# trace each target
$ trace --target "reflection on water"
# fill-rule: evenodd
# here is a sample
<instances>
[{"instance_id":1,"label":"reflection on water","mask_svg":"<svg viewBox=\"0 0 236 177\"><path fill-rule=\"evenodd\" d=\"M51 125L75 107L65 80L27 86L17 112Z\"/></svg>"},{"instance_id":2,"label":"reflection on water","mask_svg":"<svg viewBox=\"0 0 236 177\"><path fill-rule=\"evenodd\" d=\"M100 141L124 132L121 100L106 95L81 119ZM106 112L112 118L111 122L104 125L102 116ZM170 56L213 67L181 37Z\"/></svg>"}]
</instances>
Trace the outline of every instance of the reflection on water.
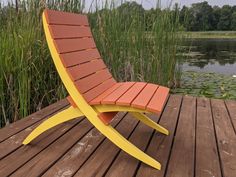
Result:
<instances>
[{"instance_id":1,"label":"reflection on water","mask_svg":"<svg viewBox=\"0 0 236 177\"><path fill-rule=\"evenodd\" d=\"M190 71L211 72L234 75L236 74L236 40L220 39L195 39L190 41L186 41L186 43L184 47L183 45L185 58L182 62L182 66L184 71Z\"/></svg>"}]
</instances>

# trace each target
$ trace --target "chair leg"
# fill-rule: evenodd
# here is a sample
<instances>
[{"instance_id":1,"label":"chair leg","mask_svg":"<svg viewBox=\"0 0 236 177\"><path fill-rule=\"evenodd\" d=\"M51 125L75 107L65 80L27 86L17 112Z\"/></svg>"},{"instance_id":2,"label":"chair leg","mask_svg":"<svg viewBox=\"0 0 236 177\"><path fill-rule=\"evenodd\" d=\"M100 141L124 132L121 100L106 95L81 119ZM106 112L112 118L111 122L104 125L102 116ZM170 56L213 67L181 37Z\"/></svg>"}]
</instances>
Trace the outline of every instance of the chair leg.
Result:
<instances>
[{"instance_id":1,"label":"chair leg","mask_svg":"<svg viewBox=\"0 0 236 177\"><path fill-rule=\"evenodd\" d=\"M78 108L73 108L72 106L54 115L46 120L42 123L35 129L29 134L23 142L24 146L25 145L29 143L38 136L47 130L57 125L70 120L76 118L83 116L83 115L79 110Z\"/></svg>"},{"instance_id":2,"label":"chair leg","mask_svg":"<svg viewBox=\"0 0 236 177\"><path fill-rule=\"evenodd\" d=\"M99 118L91 117L87 117L90 122L105 136L116 145L121 149L132 156L141 161L159 170L161 169L161 164L157 161L139 149L131 143L125 138L117 131L111 126L109 125L105 125Z\"/></svg>"},{"instance_id":3,"label":"chair leg","mask_svg":"<svg viewBox=\"0 0 236 177\"><path fill-rule=\"evenodd\" d=\"M169 131L155 122L153 121L145 115L143 113L135 112L130 112L133 116L145 124L160 132L161 133L166 134L164 135L168 135L169 133Z\"/></svg>"}]
</instances>

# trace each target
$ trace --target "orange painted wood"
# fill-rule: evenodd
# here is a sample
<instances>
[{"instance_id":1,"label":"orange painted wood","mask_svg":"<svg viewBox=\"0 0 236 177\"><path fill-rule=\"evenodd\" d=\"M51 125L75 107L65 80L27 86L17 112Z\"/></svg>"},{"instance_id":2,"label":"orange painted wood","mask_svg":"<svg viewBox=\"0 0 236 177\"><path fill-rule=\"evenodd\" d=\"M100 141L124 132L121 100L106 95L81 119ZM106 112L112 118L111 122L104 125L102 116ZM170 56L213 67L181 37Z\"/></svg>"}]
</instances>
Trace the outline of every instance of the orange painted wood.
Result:
<instances>
[{"instance_id":1,"label":"orange painted wood","mask_svg":"<svg viewBox=\"0 0 236 177\"><path fill-rule=\"evenodd\" d=\"M122 85L117 89L113 92L107 96L102 100L101 101L102 104L115 104L118 99L126 92L136 83L134 82L124 82L126 83L122 83Z\"/></svg>"},{"instance_id":2,"label":"orange painted wood","mask_svg":"<svg viewBox=\"0 0 236 177\"><path fill-rule=\"evenodd\" d=\"M151 100L147 106L147 110L157 113L160 113L162 110L168 97L169 93L169 88L164 87L160 86L156 91Z\"/></svg>"},{"instance_id":3,"label":"orange painted wood","mask_svg":"<svg viewBox=\"0 0 236 177\"><path fill-rule=\"evenodd\" d=\"M88 20L86 15L76 14L66 12L50 10L46 10L44 11L45 13L46 19L48 23L49 24L68 25L89 25Z\"/></svg>"},{"instance_id":4,"label":"orange painted wood","mask_svg":"<svg viewBox=\"0 0 236 177\"><path fill-rule=\"evenodd\" d=\"M112 88L116 83L116 81L112 78L111 78L107 80L96 87L83 94L84 97L87 102L89 102L94 99L98 96L105 92L106 91L110 88Z\"/></svg>"},{"instance_id":5,"label":"orange painted wood","mask_svg":"<svg viewBox=\"0 0 236 177\"><path fill-rule=\"evenodd\" d=\"M49 28L50 31L53 39L71 38L75 38L88 37L92 37L92 34L90 28L86 26L76 26L60 25L50 25Z\"/></svg>"},{"instance_id":6,"label":"orange painted wood","mask_svg":"<svg viewBox=\"0 0 236 177\"><path fill-rule=\"evenodd\" d=\"M93 48L97 47L96 46L95 42L94 42L93 38L78 38L74 39L60 39L54 40L55 45L57 49L58 53L61 53L59 54L70 52L82 50Z\"/></svg>"},{"instance_id":7,"label":"orange painted wood","mask_svg":"<svg viewBox=\"0 0 236 177\"><path fill-rule=\"evenodd\" d=\"M136 83L124 94L116 101L116 104L119 105L129 106L131 103L136 97L143 89L147 84L147 83L142 82L138 82Z\"/></svg>"},{"instance_id":8,"label":"orange painted wood","mask_svg":"<svg viewBox=\"0 0 236 177\"><path fill-rule=\"evenodd\" d=\"M101 104L101 100L103 99L110 94L120 87L122 84L123 83L117 83L102 93L94 99L88 103L90 103L90 105L94 105Z\"/></svg>"},{"instance_id":9,"label":"orange painted wood","mask_svg":"<svg viewBox=\"0 0 236 177\"><path fill-rule=\"evenodd\" d=\"M148 104L156 90L157 90L158 86L159 85L156 85L148 83L145 87L140 93L134 100L131 104L131 106L138 108L145 109L146 109L147 104Z\"/></svg>"},{"instance_id":10,"label":"orange painted wood","mask_svg":"<svg viewBox=\"0 0 236 177\"><path fill-rule=\"evenodd\" d=\"M105 125L109 125L112 120L114 117L118 112L103 112L105 113L100 113L98 116L101 121L102 119L102 121Z\"/></svg>"},{"instance_id":11,"label":"orange painted wood","mask_svg":"<svg viewBox=\"0 0 236 177\"><path fill-rule=\"evenodd\" d=\"M75 82L75 84L80 93L82 93L82 94L97 86L103 82L111 78L112 78L112 76L109 71L108 69L103 69L105 70L102 70L85 78L79 80Z\"/></svg>"},{"instance_id":12,"label":"orange painted wood","mask_svg":"<svg viewBox=\"0 0 236 177\"><path fill-rule=\"evenodd\" d=\"M79 64L90 61L94 59L96 59L101 58L101 57L97 49L96 48L87 50L72 52L70 53L60 54L60 57L64 66L67 67L73 66Z\"/></svg>"},{"instance_id":13,"label":"orange painted wood","mask_svg":"<svg viewBox=\"0 0 236 177\"><path fill-rule=\"evenodd\" d=\"M73 100L71 96L70 96L66 97L66 98L72 107L73 106L75 109L77 106Z\"/></svg>"},{"instance_id":14,"label":"orange painted wood","mask_svg":"<svg viewBox=\"0 0 236 177\"><path fill-rule=\"evenodd\" d=\"M71 77L73 81L75 81L89 75L99 71L106 68L106 66L103 61L104 60L98 59L100 60L96 59L86 63L78 65L68 68L67 69L67 70Z\"/></svg>"}]
</instances>

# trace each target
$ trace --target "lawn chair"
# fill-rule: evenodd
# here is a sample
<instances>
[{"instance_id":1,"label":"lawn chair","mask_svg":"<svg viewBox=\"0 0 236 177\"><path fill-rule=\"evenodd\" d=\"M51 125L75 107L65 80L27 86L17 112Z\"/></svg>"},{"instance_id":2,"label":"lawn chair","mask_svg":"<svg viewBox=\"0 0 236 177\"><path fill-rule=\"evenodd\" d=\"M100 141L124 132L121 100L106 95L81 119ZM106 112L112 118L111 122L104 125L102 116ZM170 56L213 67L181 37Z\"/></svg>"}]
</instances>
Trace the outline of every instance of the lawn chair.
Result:
<instances>
[{"instance_id":1,"label":"lawn chair","mask_svg":"<svg viewBox=\"0 0 236 177\"><path fill-rule=\"evenodd\" d=\"M157 169L161 169L160 163L143 152L127 140L109 124L118 111L131 113L136 118L145 124L168 136L168 131L147 117L144 113L151 113L160 114L164 106L169 94L169 89L165 87L143 82L125 82L117 83L102 60L93 38L88 21L87 16L83 15L50 10L43 11L43 24L48 45L57 70L70 96L67 97L70 104L70 107L49 118L36 128L31 133L22 143L26 145L38 136L47 130L57 125L75 118L84 116L104 135L117 146L129 154L141 161Z\"/></svg>"}]
</instances>

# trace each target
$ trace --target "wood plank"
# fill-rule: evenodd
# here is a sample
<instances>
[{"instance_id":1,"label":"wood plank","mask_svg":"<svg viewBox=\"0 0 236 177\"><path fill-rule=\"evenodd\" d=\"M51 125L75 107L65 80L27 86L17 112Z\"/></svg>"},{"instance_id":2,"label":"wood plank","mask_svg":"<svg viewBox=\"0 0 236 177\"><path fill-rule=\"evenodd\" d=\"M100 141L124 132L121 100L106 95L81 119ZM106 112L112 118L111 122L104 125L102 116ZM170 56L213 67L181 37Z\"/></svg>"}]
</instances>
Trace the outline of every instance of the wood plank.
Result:
<instances>
[{"instance_id":1,"label":"wood plank","mask_svg":"<svg viewBox=\"0 0 236 177\"><path fill-rule=\"evenodd\" d=\"M83 97L87 100L85 101L89 102L98 96L103 93L107 90L112 87L116 84L116 80L115 82L114 78L111 78L107 80L96 87L83 94Z\"/></svg>"},{"instance_id":2,"label":"wood plank","mask_svg":"<svg viewBox=\"0 0 236 177\"><path fill-rule=\"evenodd\" d=\"M86 118L82 121L54 142L44 150L39 153L39 154L30 160L23 166L11 175L12 176L25 176L23 177L32 176L39 176L42 174L64 154L81 138L89 131L93 128L92 124L90 124L88 120Z\"/></svg>"},{"instance_id":3,"label":"wood plank","mask_svg":"<svg viewBox=\"0 0 236 177\"><path fill-rule=\"evenodd\" d=\"M96 47L96 45L93 38L77 38L75 39L58 39L54 40L54 43L58 53L61 54L65 53L78 51L87 49L91 49Z\"/></svg>"},{"instance_id":4,"label":"wood plank","mask_svg":"<svg viewBox=\"0 0 236 177\"><path fill-rule=\"evenodd\" d=\"M75 26L59 25L50 25L49 28L50 31L53 39L58 39L73 38L90 37L92 37L92 33L91 32L90 27L80 26Z\"/></svg>"},{"instance_id":5,"label":"wood plank","mask_svg":"<svg viewBox=\"0 0 236 177\"><path fill-rule=\"evenodd\" d=\"M90 105L94 105L101 104L101 100L102 100L107 96L113 92L117 89L123 84L121 83L117 83L103 93L91 101L90 100Z\"/></svg>"},{"instance_id":6,"label":"wood plank","mask_svg":"<svg viewBox=\"0 0 236 177\"><path fill-rule=\"evenodd\" d=\"M12 136L17 133L27 128L41 120L57 112L68 105L68 101L65 99L62 100L47 107L41 110L30 115L25 118L13 123L12 123L5 127L0 129L0 142L1 142Z\"/></svg>"},{"instance_id":7,"label":"wood plank","mask_svg":"<svg viewBox=\"0 0 236 177\"><path fill-rule=\"evenodd\" d=\"M217 140L222 168L223 176L228 177L235 177L236 171L236 157L235 159L236 153L236 136L228 113L223 100L219 100L213 99L211 101L212 105L212 109L213 117L215 128Z\"/></svg>"},{"instance_id":8,"label":"wood plank","mask_svg":"<svg viewBox=\"0 0 236 177\"><path fill-rule=\"evenodd\" d=\"M134 100L131 104L131 106L143 109L146 109L146 107L151 99L156 90L157 90L158 86L159 85L156 85L148 83L145 87L140 93Z\"/></svg>"},{"instance_id":9,"label":"wood plank","mask_svg":"<svg viewBox=\"0 0 236 177\"><path fill-rule=\"evenodd\" d=\"M46 19L48 24L68 25L89 25L88 20L86 15L77 14L73 13L59 11L51 10L46 9L44 12L45 12Z\"/></svg>"},{"instance_id":10,"label":"wood plank","mask_svg":"<svg viewBox=\"0 0 236 177\"><path fill-rule=\"evenodd\" d=\"M23 146L22 143L25 138L29 135L31 131L35 128L47 118L44 118L42 119L36 123L32 125L18 133L12 136L5 140L6 141L1 142L0 147L0 160L4 158L6 156L20 147ZM55 112L54 114L56 114Z\"/></svg>"},{"instance_id":11,"label":"wood plank","mask_svg":"<svg viewBox=\"0 0 236 177\"><path fill-rule=\"evenodd\" d=\"M74 176L72 175L78 171L78 170L82 165L97 148L105 139L105 135L104 137L97 129L93 129L77 143L60 159L51 167L43 174L43 177L62 176L65 174L68 174L68 176ZM115 116L111 124L111 125L115 127L119 124L119 127L125 126L124 123L120 122L120 120L122 120L126 114L124 113L119 113L119 114Z\"/></svg>"},{"instance_id":12,"label":"wood plank","mask_svg":"<svg viewBox=\"0 0 236 177\"><path fill-rule=\"evenodd\" d=\"M31 161L32 158L36 156L45 149L53 142L59 138L61 136L66 133L77 124L81 121L83 120L81 119L74 119L76 120L69 121L59 125L42 134L34 140L28 145L24 146L22 146L18 149L0 161L0 167L1 165L0 172L0 176L7 176L11 174L28 162ZM26 173L22 176L26 176L27 173ZM48 156L48 155L49 154L45 155Z\"/></svg>"},{"instance_id":13,"label":"wood plank","mask_svg":"<svg viewBox=\"0 0 236 177\"><path fill-rule=\"evenodd\" d=\"M67 68L67 71L70 76L71 77L73 81L75 81L92 74L106 68L106 66L103 61L104 60L98 59L94 59L96 60L93 60L89 62L82 64Z\"/></svg>"},{"instance_id":14,"label":"wood plank","mask_svg":"<svg viewBox=\"0 0 236 177\"><path fill-rule=\"evenodd\" d=\"M144 88L147 84L148 83L140 82L136 82L131 88L116 101L116 104L119 105L129 106L131 103L136 97Z\"/></svg>"},{"instance_id":15,"label":"wood plank","mask_svg":"<svg viewBox=\"0 0 236 177\"><path fill-rule=\"evenodd\" d=\"M88 62L92 60L101 58L101 57L96 47L92 49L85 50L72 52L70 53L60 54L60 57L64 66L67 67L73 66L76 65L83 63Z\"/></svg>"},{"instance_id":16,"label":"wood plank","mask_svg":"<svg viewBox=\"0 0 236 177\"><path fill-rule=\"evenodd\" d=\"M210 103L209 99L203 98L198 98L197 101L197 115L196 136L196 159L195 172L195 176L207 177L212 176L217 177L221 177L221 170L219 160L218 152L214 130L210 105Z\"/></svg>"},{"instance_id":17,"label":"wood plank","mask_svg":"<svg viewBox=\"0 0 236 177\"><path fill-rule=\"evenodd\" d=\"M25 120L24 119L14 123L14 130L18 131L0 143L0 156L5 153L0 161L0 176L7 176L11 174L18 176L101 176L155 176L160 177L179 176L183 177L188 176L217 176L234 177L236 160L235 161L236 137L234 126L236 101L212 100L210 105L209 99L203 98L197 98L197 103L195 98L189 97L184 97L182 107L181 104L182 97L177 95L170 95L160 120L160 124L169 130L170 135L166 136L156 132L153 133L150 141L150 129L142 124L131 123L134 119L130 117L127 121L122 121L118 124L120 128L118 130L126 134L130 141L143 149L147 149L147 154L156 159L163 165L161 171L156 170L140 162L123 152L92 127L79 138L75 138L70 145L65 145L70 138L76 135L80 131L82 127L68 135L75 127L79 126L78 119L59 125L38 137L30 146L21 146L20 141L38 124L43 121L43 118L19 131L17 123ZM66 140L62 142L60 139L65 136ZM116 116L115 121L119 121L120 117ZM194 108L196 113L196 121L194 118ZM132 128L126 128L127 125ZM11 149L8 152L7 148ZM65 100L67 106L68 102Z\"/></svg>"},{"instance_id":18,"label":"wood plank","mask_svg":"<svg viewBox=\"0 0 236 177\"><path fill-rule=\"evenodd\" d=\"M120 149L110 141L107 138L98 148L89 158L78 171L74 176L87 176L85 177L94 176L102 176L118 153L119 153ZM128 114L122 121L122 126L118 126L117 129L125 138L128 138L132 133L132 132L139 122Z\"/></svg>"},{"instance_id":19,"label":"wood plank","mask_svg":"<svg viewBox=\"0 0 236 177\"><path fill-rule=\"evenodd\" d=\"M156 113L160 113L162 110L165 104L169 94L169 88L163 87L164 86L159 86L158 88L151 99L146 108L148 110Z\"/></svg>"},{"instance_id":20,"label":"wood plank","mask_svg":"<svg viewBox=\"0 0 236 177\"><path fill-rule=\"evenodd\" d=\"M95 87L109 79L113 77L112 76L109 71L108 69L103 69L105 70L102 70L85 78L79 80L75 82L75 84L80 93L84 93Z\"/></svg>"},{"instance_id":21,"label":"wood plank","mask_svg":"<svg viewBox=\"0 0 236 177\"><path fill-rule=\"evenodd\" d=\"M134 158L123 151L121 151L114 161L112 163L107 172L105 176L109 177L120 176L134 176L135 173L140 161ZM145 151L154 131L153 129L140 122L137 127L134 131L129 139L130 143L131 141L132 143L143 151ZM159 118L160 117L152 115L150 116L149 116L153 121L158 122Z\"/></svg>"},{"instance_id":22,"label":"wood plank","mask_svg":"<svg viewBox=\"0 0 236 177\"><path fill-rule=\"evenodd\" d=\"M178 125L174 141L173 147L170 158L166 175L166 177L172 177L176 176L187 177L193 177L194 175L194 161L195 141L195 137L196 105L196 98L188 96L185 96L183 100L182 106L179 118Z\"/></svg>"},{"instance_id":23,"label":"wood plank","mask_svg":"<svg viewBox=\"0 0 236 177\"><path fill-rule=\"evenodd\" d=\"M101 103L104 104L115 104L118 99L132 87L135 83L136 82L124 82L120 87L107 96L101 100Z\"/></svg>"},{"instance_id":24,"label":"wood plank","mask_svg":"<svg viewBox=\"0 0 236 177\"><path fill-rule=\"evenodd\" d=\"M234 100L226 100L225 103L227 107L227 109L229 113L233 126L235 131L236 131L236 101Z\"/></svg>"},{"instance_id":25,"label":"wood plank","mask_svg":"<svg viewBox=\"0 0 236 177\"><path fill-rule=\"evenodd\" d=\"M156 131L154 135L149 146L148 145L147 153L149 154L160 162L162 166L160 171L150 167L142 163L137 171L136 176L139 177L145 177L143 176L152 177L163 177L165 173L172 146L172 144L174 140L174 133L176 129L177 125L178 118L181 106L182 100L182 96L178 95L170 95L170 96L159 122L162 126L168 129L170 134L166 136L157 132Z\"/></svg>"}]
</instances>

